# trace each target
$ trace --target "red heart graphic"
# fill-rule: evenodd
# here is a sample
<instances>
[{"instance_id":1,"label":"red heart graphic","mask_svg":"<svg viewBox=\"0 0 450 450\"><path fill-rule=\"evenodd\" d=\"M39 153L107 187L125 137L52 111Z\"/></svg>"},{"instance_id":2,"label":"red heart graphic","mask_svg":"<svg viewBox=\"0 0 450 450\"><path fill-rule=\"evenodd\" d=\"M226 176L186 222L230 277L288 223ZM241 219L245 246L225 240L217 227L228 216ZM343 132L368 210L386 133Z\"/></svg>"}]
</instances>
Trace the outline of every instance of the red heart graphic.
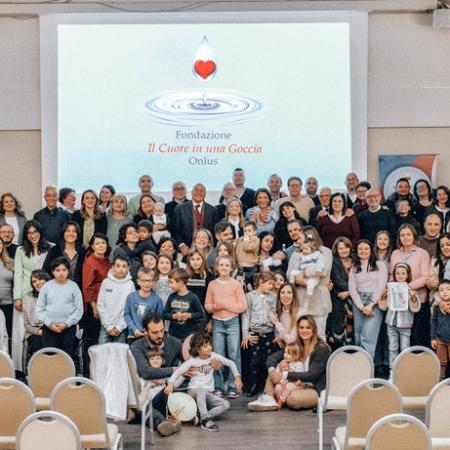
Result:
<instances>
[{"instance_id":1,"label":"red heart graphic","mask_svg":"<svg viewBox=\"0 0 450 450\"><path fill-rule=\"evenodd\" d=\"M210 60L205 61L201 60L197 60L194 64L194 69L196 73L204 79L206 79L216 71L216 65L214 61Z\"/></svg>"}]
</instances>

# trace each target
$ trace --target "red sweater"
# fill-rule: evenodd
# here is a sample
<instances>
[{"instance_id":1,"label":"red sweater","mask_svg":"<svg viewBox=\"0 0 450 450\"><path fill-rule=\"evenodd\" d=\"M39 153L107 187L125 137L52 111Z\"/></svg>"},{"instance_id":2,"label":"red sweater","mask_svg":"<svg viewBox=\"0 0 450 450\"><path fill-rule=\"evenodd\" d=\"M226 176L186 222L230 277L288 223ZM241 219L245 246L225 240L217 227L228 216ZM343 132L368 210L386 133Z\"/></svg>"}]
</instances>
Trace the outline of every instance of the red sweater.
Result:
<instances>
[{"instance_id":1,"label":"red sweater","mask_svg":"<svg viewBox=\"0 0 450 450\"><path fill-rule=\"evenodd\" d=\"M340 223L333 222L328 215L326 215L317 219L316 226L318 232L325 246L331 249L335 240L339 237L347 237L352 243L354 248L355 247L360 238L360 234L359 225L355 215L349 217L345 217Z\"/></svg>"},{"instance_id":2,"label":"red sweater","mask_svg":"<svg viewBox=\"0 0 450 450\"><path fill-rule=\"evenodd\" d=\"M99 258L91 254L84 260L82 275L82 291L84 303L96 302L102 281L106 278L111 265L109 258Z\"/></svg>"}]
</instances>

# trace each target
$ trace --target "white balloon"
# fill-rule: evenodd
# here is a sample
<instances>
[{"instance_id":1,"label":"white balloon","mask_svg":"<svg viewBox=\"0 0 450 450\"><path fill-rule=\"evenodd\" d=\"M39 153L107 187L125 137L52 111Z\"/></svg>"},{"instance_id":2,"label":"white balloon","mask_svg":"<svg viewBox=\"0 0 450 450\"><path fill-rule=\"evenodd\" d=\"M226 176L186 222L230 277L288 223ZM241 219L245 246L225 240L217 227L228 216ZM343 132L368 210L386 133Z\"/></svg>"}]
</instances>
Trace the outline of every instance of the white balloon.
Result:
<instances>
[{"instance_id":1,"label":"white balloon","mask_svg":"<svg viewBox=\"0 0 450 450\"><path fill-rule=\"evenodd\" d=\"M175 392L168 396L168 401L167 403L169 411L173 417L181 421L190 421L196 416L197 412L197 406L195 401L192 397L185 393L179 392Z\"/></svg>"}]
</instances>

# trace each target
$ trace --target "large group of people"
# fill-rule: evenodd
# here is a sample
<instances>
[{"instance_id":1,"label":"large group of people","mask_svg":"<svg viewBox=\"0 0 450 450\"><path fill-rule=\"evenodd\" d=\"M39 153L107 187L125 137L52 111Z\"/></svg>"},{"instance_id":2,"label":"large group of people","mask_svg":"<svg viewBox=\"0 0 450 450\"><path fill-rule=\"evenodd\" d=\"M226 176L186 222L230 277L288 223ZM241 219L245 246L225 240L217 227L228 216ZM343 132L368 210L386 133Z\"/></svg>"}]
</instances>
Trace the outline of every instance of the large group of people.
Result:
<instances>
[{"instance_id":1,"label":"large group of people","mask_svg":"<svg viewBox=\"0 0 450 450\"><path fill-rule=\"evenodd\" d=\"M153 193L153 179L147 174L139 178L140 194L128 199L108 184L98 192L89 188L81 194L79 210L74 189L47 186L43 195L46 206L27 219L15 194L8 192L0 196L0 348L11 353L18 375L25 371L28 359L40 348L57 347L72 355L78 372L89 376L89 346L111 342L128 343L137 362L138 372L153 399L155 426L163 437L181 429L177 420L166 417L166 397L188 377L187 391L197 402L199 414L197 420L205 431L218 431L214 418L230 407L228 400L239 397L242 387L249 398L259 396L248 404L249 411L276 410L286 405L294 409L313 408L325 383L325 369L330 353L341 346L352 343L365 349L374 360L379 375L388 378L396 355L413 344L435 348L441 363L441 378L446 378L450 347L450 190L444 185L433 190L427 180L419 180L412 186L407 178L398 179L394 193L384 200L379 189L350 172L345 179L345 188L337 192L319 185L317 178L290 177L283 193L281 176L271 174L266 186L254 190L246 186L245 172L238 167L224 187L218 205L206 203L206 187L200 183L193 186L189 197L183 181L173 183L171 202Z\"/></svg>"}]
</instances>

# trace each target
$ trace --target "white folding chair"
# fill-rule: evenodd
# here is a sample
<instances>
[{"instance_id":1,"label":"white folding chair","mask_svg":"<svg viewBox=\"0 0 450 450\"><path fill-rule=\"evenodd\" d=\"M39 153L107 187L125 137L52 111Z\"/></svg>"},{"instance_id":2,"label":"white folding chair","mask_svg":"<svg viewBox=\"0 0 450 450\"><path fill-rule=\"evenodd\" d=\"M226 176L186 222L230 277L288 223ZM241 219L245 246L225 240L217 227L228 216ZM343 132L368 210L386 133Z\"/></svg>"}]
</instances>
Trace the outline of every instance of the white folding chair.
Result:
<instances>
[{"instance_id":1,"label":"white folding chair","mask_svg":"<svg viewBox=\"0 0 450 450\"><path fill-rule=\"evenodd\" d=\"M17 380L9 378L0 378L0 449L16 449L16 434L23 420L36 411L35 401L32 391L24 384Z\"/></svg>"},{"instance_id":2,"label":"white folding chair","mask_svg":"<svg viewBox=\"0 0 450 450\"><path fill-rule=\"evenodd\" d=\"M123 449L123 443L122 436L119 432L117 425L108 423L106 419L105 398L103 393L93 381L82 377L73 377L62 381L55 387L51 395L51 409L65 415L73 421L80 432L82 448L87 448L119 450Z\"/></svg>"},{"instance_id":3,"label":"white folding chair","mask_svg":"<svg viewBox=\"0 0 450 450\"><path fill-rule=\"evenodd\" d=\"M361 450L365 447L367 432L374 423L382 417L388 414L399 413L402 411L402 406L400 393L397 387L385 380L379 379L370 379L362 382L355 387L350 394L347 404L347 410L346 425L336 429L335 434L332 440L332 448L339 450Z\"/></svg>"},{"instance_id":4,"label":"white folding chair","mask_svg":"<svg viewBox=\"0 0 450 450\"><path fill-rule=\"evenodd\" d=\"M366 450L431 450L431 437L425 425L418 418L405 414L393 414L384 417L377 421L370 429L367 436Z\"/></svg>"},{"instance_id":5,"label":"white folding chair","mask_svg":"<svg viewBox=\"0 0 450 450\"><path fill-rule=\"evenodd\" d=\"M144 391L142 391L142 385L137 370L136 360L130 350L129 350L127 355L129 368L136 401L136 405L131 405L141 412L141 450L145 450L146 436L146 421L149 420L150 436L150 444L153 445L154 443L153 409L152 403L152 399L146 396Z\"/></svg>"},{"instance_id":6,"label":"white folding chair","mask_svg":"<svg viewBox=\"0 0 450 450\"><path fill-rule=\"evenodd\" d=\"M393 382L399 389L402 396L403 405L405 409L425 409L429 395L434 386L439 382L440 370L440 363L435 353L428 348L421 346L416 346L403 350L394 361L393 368Z\"/></svg>"},{"instance_id":7,"label":"white folding chair","mask_svg":"<svg viewBox=\"0 0 450 450\"><path fill-rule=\"evenodd\" d=\"M28 384L34 395L36 400L36 410L46 410L50 409L50 396L55 386L62 380L75 376L75 367L72 358L65 352L57 348L49 347L40 350L33 354L28 363Z\"/></svg>"},{"instance_id":8,"label":"white folding chair","mask_svg":"<svg viewBox=\"0 0 450 450\"><path fill-rule=\"evenodd\" d=\"M81 441L79 431L74 423L67 417L55 411L43 411L32 414L23 421L18 430L16 436L16 450L62 450L81 450Z\"/></svg>"},{"instance_id":9,"label":"white folding chair","mask_svg":"<svg viewBox=\"0 0 450 450\"><path fill-rule=\"evenodd\" d=\"M154 444L154 437L152 407L152 403L151 398L147 398L141 390L141 381L138 375L136 363L134 358L127 344L109 343L89 347L89 352L91 363L91 377L95 377L101 364L114 364L115 355L122 358L126 356L126 363L119 369L115 364L111 369L116 372L119 370L126 370L126 373L122 373L120 378L130 380L123 389L130 389L132 395L127 395L128 399L128 408L133 408L137 410L141 413L141 450L145 450L146 438L146 421L149 420L150 426L150 443ZM101 372L105 373L108 371L108 367L101 366ZM105 388L104 383L99 381L99 383ZM110 358L105 358L105 355L110 355ZM106 362L102 361L106 359Z\"/></svg>"},{"instance_id":10,"label":"white folding chair","mask_svg":"<svg viewBox=\"0 0 450 450\"><path fill-rule=\"evenodd\" d=\"M326 389L321 392L319 399L317 408L318 420L319 446L319 450L323 450L323 413L327 410L345 410L349 394L355 386L364 381L373 378L374 374L374 365L371 357L368 352L357 346L352 346L348 345L340 348L333 353L328 360L326 370Z\"/></svg>"},{"instance_id":11,"label":"white folding chair","mask_svg":"<svg viewBox=\"0 0 450 450\"><path fill-rule=\"evenodd\" d=\"M445 379L435 386L429 395L426 407L426 416L425 423L431 435L432 445L433 450L441 449L442 450L450 450L450 379Z\"/></svg>"},{"instance_id":12,"label":"white folding chair","mask_svg":"<svg viewBox=\"0 0 450 450\"><path fill-rule=\"evenodd\" d=\"M0 378L14 378L15 376L15 369L13 361L7 353L3 351L0 351Z\"/></svg>"}]
</instances>

